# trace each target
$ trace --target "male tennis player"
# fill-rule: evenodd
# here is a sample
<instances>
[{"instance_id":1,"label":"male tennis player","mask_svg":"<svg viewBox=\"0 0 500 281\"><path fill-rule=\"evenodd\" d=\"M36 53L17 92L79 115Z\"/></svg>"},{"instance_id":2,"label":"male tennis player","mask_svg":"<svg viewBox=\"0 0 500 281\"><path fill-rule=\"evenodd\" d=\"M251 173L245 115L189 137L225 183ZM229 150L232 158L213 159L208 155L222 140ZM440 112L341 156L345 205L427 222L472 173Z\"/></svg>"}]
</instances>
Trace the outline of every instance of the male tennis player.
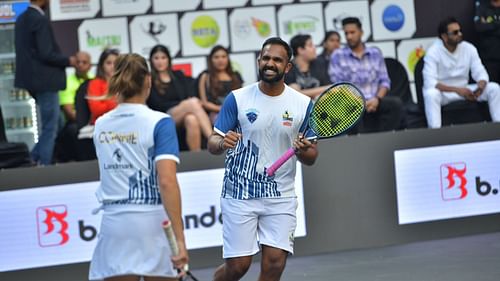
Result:
<instances>
[{"instance_id":1,"label":"male tennis player","mask_svg":"<svg viewBox=\"0 0 500 281\"><path fill-rule=\"evenodd\" d=\"M288 161L271 177L267 176L266 169L288 149L293 145L296 149L296 159L307 165L313 165L318 155L316 145L303 138L300 133L306 125L306 117L312 107L311 99L284 84L284 76L290 69L292 52L288 44L276 36L265 41L258 60L260 81L232 92L227 97L215 123L215 132L208 140L208 150L214 154L220 154L227 150L221 200L221 206L223 221L223 257L226 262L215 271L214 281L239 280L247 271L251 263L253 255L262 250L262 260L259 280L279 280L285 266L288 253L293 254L294 233L296 226L296 213L297 203L294 184L296 161Z\"/></svg>"}]
</instances>

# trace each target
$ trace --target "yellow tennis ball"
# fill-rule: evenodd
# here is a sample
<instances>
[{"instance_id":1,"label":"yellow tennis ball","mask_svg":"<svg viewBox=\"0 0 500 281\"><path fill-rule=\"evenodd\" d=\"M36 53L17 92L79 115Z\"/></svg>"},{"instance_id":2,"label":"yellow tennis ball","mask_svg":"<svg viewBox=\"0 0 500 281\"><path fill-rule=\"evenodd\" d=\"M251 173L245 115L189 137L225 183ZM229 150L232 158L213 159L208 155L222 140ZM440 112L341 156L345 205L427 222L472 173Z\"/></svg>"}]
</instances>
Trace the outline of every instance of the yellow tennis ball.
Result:
<instances>
[{"instance_id":1,"label":"yellow tennis ball","mask_svg":"<svg viewBox=\"0 0 500 281\"><path fill-rule=\"evenodd\" d=\"M203 48L207 48L212 46L216 43L218 39L220 34L220 30L216 20L212 17L207 15L200 15L192 22L191 29L192 38L195 43L199 46Z\"/></svg>"}]
</instances>

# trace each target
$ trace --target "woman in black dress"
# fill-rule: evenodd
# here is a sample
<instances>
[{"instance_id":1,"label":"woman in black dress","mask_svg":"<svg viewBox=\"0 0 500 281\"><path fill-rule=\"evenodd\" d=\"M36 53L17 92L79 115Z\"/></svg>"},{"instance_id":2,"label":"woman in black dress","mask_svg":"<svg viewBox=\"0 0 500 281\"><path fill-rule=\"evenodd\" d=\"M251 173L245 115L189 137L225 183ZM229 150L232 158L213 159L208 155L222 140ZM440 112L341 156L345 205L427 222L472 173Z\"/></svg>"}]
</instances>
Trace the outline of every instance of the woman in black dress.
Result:
<instances>
[{"instance_id":1,"label":"woman in black dress","mask_svg":"<svg viewBox=\"0 0 500 281\"><path fill-rule=\"evenodd\" d=\"M200 98L205 109L210 114L210 119L213 123L218 113L225 98L231 91L242 87L243 82L240 74L232 69L229 57L228 50L220 45L216 45L211 51L207 59L208 68L199 77L198 89Z\"/></svg>"},{"instance_id":2,"label":"woman in black dress","mask_svg":"<svg viewBox=\"0 0 500 281\"><path fill-rule=\"evenodd\" d=\"M150 60L152 79L151 93L146 103L151 109L167 113L173 118L177 127L184 126L186 133L186 143L190 151L197 151L201 150L202 137L208 138L212 132L212 125L207 114L202 105L201 101L196 96L193 79L186 77L182 71L172 71L172 60L168 48L162 45L156 45L150 52Z\"/></svg>"}]
</instances>

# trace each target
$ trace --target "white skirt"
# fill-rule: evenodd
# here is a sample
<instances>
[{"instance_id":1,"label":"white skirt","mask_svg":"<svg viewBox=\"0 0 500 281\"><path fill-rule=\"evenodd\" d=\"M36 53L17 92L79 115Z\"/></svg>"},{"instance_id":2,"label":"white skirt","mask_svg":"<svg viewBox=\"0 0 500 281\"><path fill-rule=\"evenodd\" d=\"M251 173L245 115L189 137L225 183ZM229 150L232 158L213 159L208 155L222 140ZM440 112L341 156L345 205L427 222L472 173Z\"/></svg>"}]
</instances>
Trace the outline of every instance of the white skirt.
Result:
<instances>
[{"instance_id":1,"label":"white skirt","mask_svg":"<svg viewBox=\"0 0 500 281\"><path fill-rule=\"evenodd\" d=\"M113 205L105 207L97 243L90 266L89 280L100 280L114 276L127 275L168 277L174 278L177 274L171 261L171 251L162 228L162 222L167 218L166 213L162 205L152 206Z\"/></svg>"}]
</instances>

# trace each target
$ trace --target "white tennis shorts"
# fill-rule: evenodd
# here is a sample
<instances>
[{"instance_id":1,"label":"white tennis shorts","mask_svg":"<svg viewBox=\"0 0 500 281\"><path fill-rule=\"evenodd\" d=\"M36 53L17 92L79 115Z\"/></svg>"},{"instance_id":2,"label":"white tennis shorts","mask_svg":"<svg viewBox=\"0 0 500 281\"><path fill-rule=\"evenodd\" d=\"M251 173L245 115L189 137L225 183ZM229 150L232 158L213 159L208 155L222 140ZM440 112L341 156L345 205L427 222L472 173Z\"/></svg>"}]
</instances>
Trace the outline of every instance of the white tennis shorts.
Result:
<instances>
[{"instance_id":1,"label":"white tennis shorts","mask_svg":"<svg viewBox=\"0 0 500 281\"><path fill-rule=\"evenodd\" d=\"M90 266L89 280L101 280L105 278L122 275L154 276L163 277L175 277L177 274L171 261L171 251L162 227L162 222L167 218L166 213L162 205L152 206L111 205L105 207L97 243Z\"/></svg>"},{"instance_id":2,"label":"white tennis shorts","mask_svg":"<svg viewBox=\"0 0 500 281\"><path fill-rule=\"evenodd\" d=\"M296 227L296 210L298 205L296 197L290 198L265 198L245 200L241 200L225 198L221 198L221 207L223 222L223 258L228 258L255 255L259 250L259 245L264 245L285 250L293 255L294 235Z\"/></svg>"}]
</instances>

